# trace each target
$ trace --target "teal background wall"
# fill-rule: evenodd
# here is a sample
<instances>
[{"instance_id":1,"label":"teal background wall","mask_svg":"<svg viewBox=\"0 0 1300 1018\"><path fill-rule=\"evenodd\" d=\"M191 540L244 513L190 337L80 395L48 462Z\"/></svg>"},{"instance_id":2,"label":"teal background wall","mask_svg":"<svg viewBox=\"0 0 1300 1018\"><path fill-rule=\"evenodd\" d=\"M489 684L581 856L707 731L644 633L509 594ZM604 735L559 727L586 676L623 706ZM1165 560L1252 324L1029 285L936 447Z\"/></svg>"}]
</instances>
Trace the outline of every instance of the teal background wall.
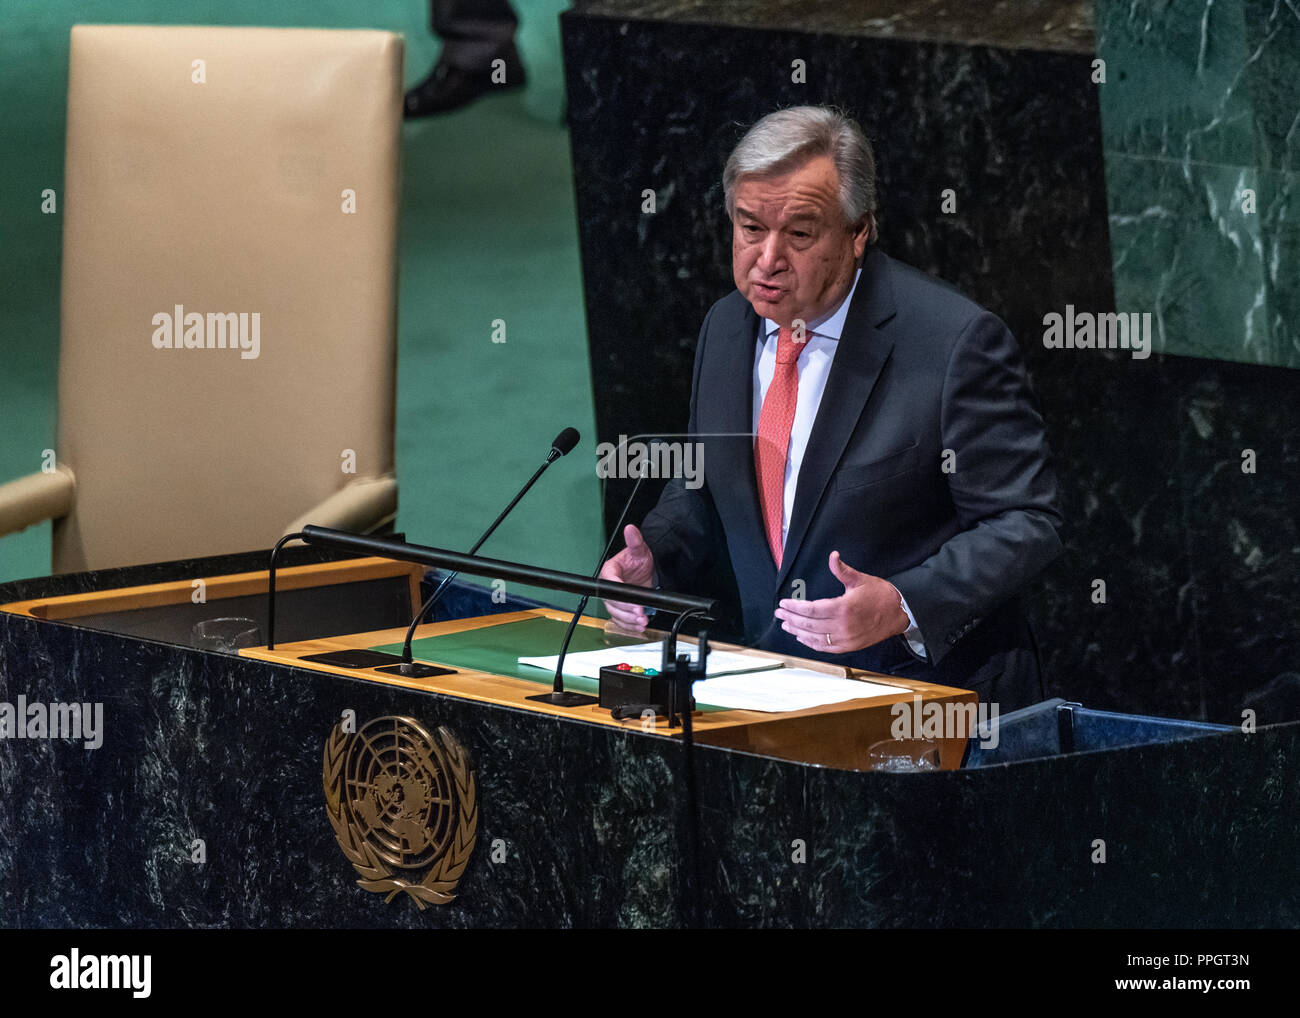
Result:
<instances>
[{"instance_id":1,"label":"teal background wall","mask_svg":"<svg viewBox=\"0 0 1300 1018\"><path fill-rule=\"evenodd\" d=\"M401 489L398 525L415 542L465 550L540 462L559 428L572 424L584 434L579 451L555 465L483 550L485 554L589 573L602 547L594 427L567 131L564 127L558 17L565 0L514 0L521 21L518 40L529 77L526 90L488 97L454 114L404 124L400 263L397 461ZM424 77L438 54L425 0L291 0L273 5L247 0L166 3L159 0L4 0L0 17L0 484L40 469L41 450L55 446L62 216L41 214L40 192L53 186L62 199L69 28L75 23L208 24L385 29L405 36L407 86ZM50 570L50 526L46 524L0 539L0 581L45 574ZM496 317L508 322L507 343L492 344L488 324Z\"/></svg>"}]
</instances>

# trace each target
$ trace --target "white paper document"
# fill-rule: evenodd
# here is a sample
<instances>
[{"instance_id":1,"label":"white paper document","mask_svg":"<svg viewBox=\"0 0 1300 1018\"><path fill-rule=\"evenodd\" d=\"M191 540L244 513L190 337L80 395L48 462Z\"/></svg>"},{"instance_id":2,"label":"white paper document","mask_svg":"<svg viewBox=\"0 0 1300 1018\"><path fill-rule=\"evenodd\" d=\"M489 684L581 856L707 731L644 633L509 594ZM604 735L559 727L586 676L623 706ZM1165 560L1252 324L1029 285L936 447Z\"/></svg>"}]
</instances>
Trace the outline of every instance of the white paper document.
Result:
<instances>
[{"instance_id":1,"label":"white paper document","mask_svg":"<svg viewBox=\"0 0 1300 1018\"><path fill-rule=\"evenodd\" d=\"M769 712L785 712L879 696L900 694L909 691L904 687L832 676L821 672L797 668L782 668L750 674L733 675L696 681L692 687L697 704Z\"/></svg>"},{"instance_id":2,"label":"white paper document","mask_svg":"<svg viewBox=\"0 0 1300 1018\"><path fill-rule=\"evenodd\" d=\"M597 679L601 667L615 666L622 663L648 668L661 669L664 641L652 642L570 654L565 657L564 674ZM711 649L707 659L708 677L781 668L781 659L765 655L746 654ZM553 674L558 662L558 655L521 657L518 664L532 666L547 670ZM697 646L680 642L678 652L689 656L693 662L697 656Z\"/></svg>"}]
</instances>

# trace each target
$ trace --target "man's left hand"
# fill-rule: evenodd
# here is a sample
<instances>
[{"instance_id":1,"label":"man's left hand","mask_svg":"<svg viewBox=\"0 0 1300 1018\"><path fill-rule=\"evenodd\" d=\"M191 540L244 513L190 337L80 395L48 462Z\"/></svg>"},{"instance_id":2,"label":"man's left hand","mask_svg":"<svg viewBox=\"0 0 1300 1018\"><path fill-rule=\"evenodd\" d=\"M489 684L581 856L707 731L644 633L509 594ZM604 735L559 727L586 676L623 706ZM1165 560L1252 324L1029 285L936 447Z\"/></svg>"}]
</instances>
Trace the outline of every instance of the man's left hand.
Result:
<instances>
[{"instance_id":1,"label":"man's left hand","mask_svg":"<svg viewBox=\"0 0 1300 1018\"><path fill-rule=\"evenodd\" d=\"M843 562L837 550L829 556L829 569L845 588L844 594L838 597L816 600L782 599L774 615L783 622L782 628L812 650L828 654L843 654L869 647L891 636L905 633L911 624L902 608L900 592L887 580L857 571Z\"/></svg>"}]
</instances>

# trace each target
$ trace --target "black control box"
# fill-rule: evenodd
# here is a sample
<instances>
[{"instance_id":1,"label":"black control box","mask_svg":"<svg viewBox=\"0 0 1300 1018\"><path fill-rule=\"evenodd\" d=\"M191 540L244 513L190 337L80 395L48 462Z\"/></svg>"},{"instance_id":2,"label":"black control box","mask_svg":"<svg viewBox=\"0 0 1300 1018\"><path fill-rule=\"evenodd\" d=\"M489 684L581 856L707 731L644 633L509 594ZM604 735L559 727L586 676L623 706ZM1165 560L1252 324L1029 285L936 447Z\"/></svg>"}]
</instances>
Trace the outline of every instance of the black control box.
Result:
<instances>
[{"instance_id":1,"label":"black control box","mask_svg":"<svg viewBox=\"0 0 1300 1018\"><path fill-rule=\"evenodd\" d=\"M668 678L659 672L653 675L607 666L599 670L599 707L611 708L629 705L655 704L667 706L668 702L669 688Z\"/></svg>"},{"instance_id":2,"label":"black control box","mask_svg":"<svg viewBox=\"0 0 1300 1018\"><path fill-rule=\"evenodd\" d=\"M608 709L631 705L657 705L666 711L669 704L670 686L669 677L661 673L651 674L606 666L599 670L599 706ZM694 709L693 699L690 707Z\"/></svg>"}]
</instances>

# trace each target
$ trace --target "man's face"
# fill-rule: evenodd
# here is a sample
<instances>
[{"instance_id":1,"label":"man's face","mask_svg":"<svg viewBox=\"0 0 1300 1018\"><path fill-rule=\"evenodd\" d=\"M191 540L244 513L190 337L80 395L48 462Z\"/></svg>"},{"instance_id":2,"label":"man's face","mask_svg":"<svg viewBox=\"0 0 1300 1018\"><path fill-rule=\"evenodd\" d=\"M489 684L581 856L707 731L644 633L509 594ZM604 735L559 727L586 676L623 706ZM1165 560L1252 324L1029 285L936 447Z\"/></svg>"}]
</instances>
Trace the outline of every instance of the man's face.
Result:
<instances>
[{"instance_id":1,"label":"man's face","mask_svg":"<svg viewBox=\"0 0 1300 1018\"><path fill-rule=\"evenodd\" d=\"M846 223L840 202L838 173L830 156L815 156L788 171L776 174L740 176L734 191L733 242L733 273L736 286L760 315L790 328L796 319L808 323L834 308L847 294L868 239L869 220L856 226Z\"/></svg>"}]
</instances>

